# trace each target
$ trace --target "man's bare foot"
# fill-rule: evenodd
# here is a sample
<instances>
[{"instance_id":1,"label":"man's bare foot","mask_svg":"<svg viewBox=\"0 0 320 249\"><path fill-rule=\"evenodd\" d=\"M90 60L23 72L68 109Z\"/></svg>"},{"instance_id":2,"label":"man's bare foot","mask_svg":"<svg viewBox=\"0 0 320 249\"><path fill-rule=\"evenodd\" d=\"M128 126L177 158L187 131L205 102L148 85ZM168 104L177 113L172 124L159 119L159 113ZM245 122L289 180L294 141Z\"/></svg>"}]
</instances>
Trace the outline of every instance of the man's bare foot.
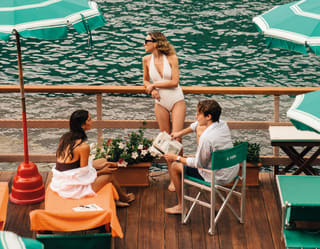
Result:
<instances>
[{"instance_id":1,"label":"man's bare foot","mask_svg":"<svg viewBox=\"0 0 320 249\"><path fill-rule=\"evenodd\" d=\"M181 205L177 205L175 206L174 206L170 208L166 208L165 211L166 213L171 214L180 214L182 213L182 209Z\"/></svg>"},{"instance_id":2,"label":"man's bare foot","mask_svg":"<svg viewBox=\"0 0 320 249\"><path fill-rule=\"evenodd\" d=\"M173 183L171 181L168 187L168 190L171 192L175 192L175 187Z\"/></svg>"}]
</instances>

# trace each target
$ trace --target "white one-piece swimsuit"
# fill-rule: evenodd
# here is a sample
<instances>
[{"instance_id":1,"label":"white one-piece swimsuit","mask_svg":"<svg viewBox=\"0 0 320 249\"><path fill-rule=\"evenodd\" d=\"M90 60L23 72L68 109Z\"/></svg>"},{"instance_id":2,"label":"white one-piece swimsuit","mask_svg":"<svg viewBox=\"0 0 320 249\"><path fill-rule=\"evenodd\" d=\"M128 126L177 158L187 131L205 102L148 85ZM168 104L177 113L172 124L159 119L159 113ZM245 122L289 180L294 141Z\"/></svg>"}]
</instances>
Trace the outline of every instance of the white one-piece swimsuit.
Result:
<instances>
[{"instance_id":1,"label":"white one-piece swimsuit","mask_svg":"<svg viewBox=\"0 0 320 249\"><path fill-rule=\"evenodd\" d=\"M157 88L158 91L160 96L160 101L156 100L155 99L155 103L158 103L169 111L171 111L175 103L179 101L184 99L183 91L182 90L180 86L178 85L177 87L173 88ZM167 81L172 79L172 71L170 65L166 56L162 54L163 60L163 77L161 77L158 71L155 66L153 54L152 53L149 68L149 75L153 83Z\"/></svg>"}]
</instances>

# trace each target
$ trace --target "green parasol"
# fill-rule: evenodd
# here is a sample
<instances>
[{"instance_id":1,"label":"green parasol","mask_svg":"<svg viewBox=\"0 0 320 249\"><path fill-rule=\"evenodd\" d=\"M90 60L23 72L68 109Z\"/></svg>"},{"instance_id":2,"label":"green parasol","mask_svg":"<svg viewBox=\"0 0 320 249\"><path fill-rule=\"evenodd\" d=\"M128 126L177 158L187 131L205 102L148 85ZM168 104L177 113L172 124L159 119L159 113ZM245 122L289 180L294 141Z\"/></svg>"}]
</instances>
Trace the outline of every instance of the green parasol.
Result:
<instances>
[{"instance_id":1,"label":"green parasol","mask_svg":"<svg viewBox=\"0 0 320 249\"><path fill-rule=\"evenodd\" d=\"M312 92L308 93L299 95L297 95L294 102L290 108L287 112L287 116L297 129L304 130L314 131L320 134L320 90Z\"/></svg>"},{"instance_id":2,"label":"green parasol","mask_svg":"<svg viewBox=\"0 0 320 249\"><path fill-rule=\"evenodd\" d=\"M267 48L282 48L295 51L306 54L308 46L315 54L320 55L320 0L302 0L286 4L274 7L274 8L258 16L253 18L253 22L257 25L258 30L263 33L266 38Z\"/></svg>"}]
</instances>

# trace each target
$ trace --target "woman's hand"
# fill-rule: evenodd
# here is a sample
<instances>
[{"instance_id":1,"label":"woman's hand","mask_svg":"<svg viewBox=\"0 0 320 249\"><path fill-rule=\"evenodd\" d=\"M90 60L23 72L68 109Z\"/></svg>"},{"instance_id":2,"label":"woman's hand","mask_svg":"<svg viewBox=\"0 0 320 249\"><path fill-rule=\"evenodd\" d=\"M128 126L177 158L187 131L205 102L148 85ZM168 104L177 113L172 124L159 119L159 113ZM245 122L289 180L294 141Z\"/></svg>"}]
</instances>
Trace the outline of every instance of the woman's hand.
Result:
<instances>
[{"instance_id":1,"label":"woman's hand","mask_svg":"<svg viewBox=\"0 0 320 249\"><path fill-rule=\"evenodd\" d=\"M154 89L155 89L154 84L149 84L146 88L146 92L149 94L151 94Z\"/></svg>"},{"instance_id":2,"label":"woman's hand","mask_svg":"<svg viewBox=\"0 0 320 249\"><path fill-rule=\"evenodd\" d=\"M100 168L97 172L98 175L108 174L111 174L117 170L118 169L117 164L116 162L106 162L105 166L101 169Z\"/></svg>"},{"instance_id":3,"label":"woman's hand","mask_svg":"<svg viewBox=\"0 0 320 249\"><path fill-rule=\"evenodd\" d=\"M158 91L154 89L153 89L152 93L151 91L152 98L156 99L156 100L160 101L160 95Z\"/></svg>"}]
</instances>

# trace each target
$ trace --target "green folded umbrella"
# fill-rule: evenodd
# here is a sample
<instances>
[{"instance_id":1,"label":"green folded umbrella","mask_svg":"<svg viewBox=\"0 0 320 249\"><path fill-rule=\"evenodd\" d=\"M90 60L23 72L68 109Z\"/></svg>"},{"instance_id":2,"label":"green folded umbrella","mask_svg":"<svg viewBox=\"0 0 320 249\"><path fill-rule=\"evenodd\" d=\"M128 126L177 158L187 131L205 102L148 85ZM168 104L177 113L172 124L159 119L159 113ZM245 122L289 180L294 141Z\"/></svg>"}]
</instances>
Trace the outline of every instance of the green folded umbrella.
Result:
<instances>
[{"instance_id":1,"label":"green folded umbrella","mask_svg":"<svg viewBox=\"0 0 320 249\"><path fill-rule=\"evenodd\" d=\"M295 101L287 112L287 116L296 128L303 130L316 131L314 132L320 133L320 90L308 93L299 95L297 95Z\"/></svg>"},{"instance_id":2,"label":"green folded umbrella","mask_svg":"<svg viewBox=\"0 0 320 249\"><path fill-rule=\"evenodd\" d=\"M315 54L320 55L320 0L303 0L301 1L296 1L286 4L274 7L274 8L258 16L253 18L253 21L256 25L258 29L266 38L267 47L272 48L282 48L299 52L306 54L307 52L307 48L310 48Z\"/></svg>"}]
</instances>

